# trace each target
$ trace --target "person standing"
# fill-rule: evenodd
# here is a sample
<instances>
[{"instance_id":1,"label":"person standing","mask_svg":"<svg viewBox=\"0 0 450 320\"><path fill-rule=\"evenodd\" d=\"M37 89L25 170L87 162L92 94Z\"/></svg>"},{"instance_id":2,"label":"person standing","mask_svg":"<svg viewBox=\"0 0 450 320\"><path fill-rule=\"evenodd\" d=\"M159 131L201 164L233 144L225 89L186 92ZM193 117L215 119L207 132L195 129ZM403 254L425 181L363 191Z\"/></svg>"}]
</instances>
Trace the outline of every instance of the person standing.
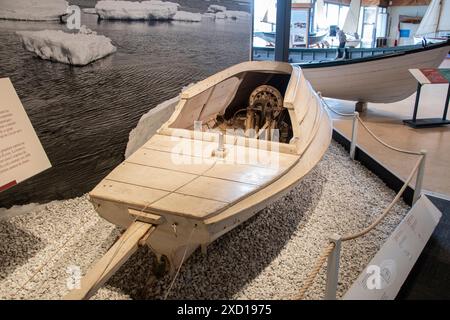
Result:
<instances>
[{"instance_id":1,"label":"person standing","mask_svg":"<svg viewBox=\"0 0 450 320\"><path fill-rule=\"evenodd\" d=\"M343 30L342 30L338 27L336 27L337 36L339 41L339 45L338 54L337 58L342 58L343 56L343 51L345 50L340 50L345 48L345 46L347 39L345 34Z\"/></svg>"}]
</instances>

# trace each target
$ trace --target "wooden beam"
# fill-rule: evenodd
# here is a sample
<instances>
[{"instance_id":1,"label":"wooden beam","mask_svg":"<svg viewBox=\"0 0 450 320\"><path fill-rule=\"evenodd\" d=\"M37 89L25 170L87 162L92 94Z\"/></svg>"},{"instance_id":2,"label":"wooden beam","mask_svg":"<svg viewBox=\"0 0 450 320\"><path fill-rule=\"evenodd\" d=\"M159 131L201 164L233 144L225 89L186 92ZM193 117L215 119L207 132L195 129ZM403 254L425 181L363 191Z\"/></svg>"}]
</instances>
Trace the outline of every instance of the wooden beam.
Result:
<instances>
[{"instance_id":1,"label":"wooden beam","mask_svg":"<svg viewBox=\"0 0 450 320\"><path fill-rule=\"evenodd\" d=\"M88 299L95 294L98 289L122 266L137 249L139 245L139 241L143 238L147 238L149 234L155 230L155 227L151 224L138 221L132 223L125 232L107 252L87 273L81 280L81 288L73 290L63 297L63 300L83 300Z\"/></svg>"}]
</instances>

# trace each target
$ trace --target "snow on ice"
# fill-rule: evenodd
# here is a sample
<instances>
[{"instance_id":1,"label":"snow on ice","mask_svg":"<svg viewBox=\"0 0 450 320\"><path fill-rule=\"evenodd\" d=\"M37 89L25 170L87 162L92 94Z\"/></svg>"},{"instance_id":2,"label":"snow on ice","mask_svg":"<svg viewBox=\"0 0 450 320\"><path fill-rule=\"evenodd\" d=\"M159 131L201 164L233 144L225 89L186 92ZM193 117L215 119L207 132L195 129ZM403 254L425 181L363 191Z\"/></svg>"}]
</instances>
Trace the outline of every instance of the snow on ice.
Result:
<instances>
[{"instance_id":1,"label":"snow on ice","mask_svg":"<svg viewBox=\"0 0 450 320\"><path fill-rule=\"evenodd\" d=\"M172 18L172 20L179 21L196 22L200 22L202 19L202 15L199 13L194 13L183 11L177 11L177 12Z\"/></svg>"},{"instance_id":2,"label":"snow on ice","mask_svg":"<svg viewBox=\"0 0 450 320\"><path fill-rule=\"evenodd\" d=\"M115 52L117 48L111 44L111 40L105 36L99 35L83 26L79 33L67 33L60 30L24 31L17 32L21 39L23 45L27 50L32 52L43 59L50 60L77 66L83 66L95 61Z\"/></svg>"},{"instance_id":3,"label":"snow on ice","mask_svg":"<svg viewBox=\"0 0 450 320\"><path fill-rule=\"evenodd\" d=\"M20 20L41 21L59 20L62 15L66 14L66 10L69 4L64 0L0 0L0 19Z\"/></svg>"},{"instance_id":4,"label":"snow on ice","mask_svg":"<svg viewBox=\"0 0 450 320\"><path fill-rule=\"evenodd\" d=\"M179 4L171 2L155 1L157 0L137 2L104 0L98 2L95 8L98 14L101 19L118 20L169 20L173 18L177 12Z\"/></svg>"}]
</instances>

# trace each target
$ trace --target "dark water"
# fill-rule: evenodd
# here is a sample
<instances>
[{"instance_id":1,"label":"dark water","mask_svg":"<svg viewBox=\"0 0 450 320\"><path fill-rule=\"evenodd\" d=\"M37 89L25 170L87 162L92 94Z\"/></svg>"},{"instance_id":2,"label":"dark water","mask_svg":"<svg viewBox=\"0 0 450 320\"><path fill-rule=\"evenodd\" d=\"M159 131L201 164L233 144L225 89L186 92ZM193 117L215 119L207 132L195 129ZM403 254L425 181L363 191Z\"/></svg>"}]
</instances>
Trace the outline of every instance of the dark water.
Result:
<instances>
[{"instance_id":1,"label":"dark water","mask_svg":"<svg viewBox=\"0 0 450 320\"><path fill-rule=\"evenodd\" d=\"M178 94L182 86L202 79L226 67L249 59L250 21L205 21L201 23L165 22L156 23L138 22L98 22L94 15L83 15L81 23L112 39L118 50L115 54L85 67L73 67L63 64L40 60L22 48L15 30L64 29L62 25L55 23L44 23L0 21L0 77L10 77L52 164L52 168L0 194L0 207L74 197L89 191L122 160L130 130L135 127L141 115L161 102Z\"/></svg>"}]
</instances>

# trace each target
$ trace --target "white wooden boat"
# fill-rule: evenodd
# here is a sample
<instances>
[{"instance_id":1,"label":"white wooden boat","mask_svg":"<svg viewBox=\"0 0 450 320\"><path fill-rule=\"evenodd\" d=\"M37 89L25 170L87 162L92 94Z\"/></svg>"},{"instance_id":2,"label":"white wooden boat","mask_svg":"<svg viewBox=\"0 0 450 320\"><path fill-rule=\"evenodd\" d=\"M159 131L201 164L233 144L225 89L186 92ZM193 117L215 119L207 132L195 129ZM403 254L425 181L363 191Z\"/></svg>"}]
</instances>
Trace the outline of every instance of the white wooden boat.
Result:
<instances>
[{"instance_id":1,"label":"white wooden boat","mask_svg":"<svg viewBox=\"0 0 450 320\"><path fill-rule=\"evenodd\" d=\"M402 100L413 94L417 87L417 83L408 70L414 68L437 68L446 57L450 49L450 41L429 45L421 48L405 51L399 51L392 54L382 55L357 59L341 60L312 64L301 65L303 73L316 91L321 92L323 96L334 98L361 102L390 103Z\"/></svg>"},{"instance_id":2,"label":"white wooden boat","mask_svg":"<svg viewBox=\"0 0 450 320\"><path fill-rule=\"evenodd\" d=\"M71 292L65 299L78 299L89 298L126 260L140 243L148 245L161 261L166 261L171 273L199 246L206 250L207 245L240 224L296 186L299 182L319 161L329 146L332 130L331 122L321 100L303 75L301 69L286 63L265 62L245 62L222 71L194 85L182 93L180 101L173 114L152 138L114 170L90 193L90 199L98 213L106 220L128 229L103 258L99 260L82 280L82 287ZM281 141L274 139L277 128Z\"/></svg>"}]
</instances>

